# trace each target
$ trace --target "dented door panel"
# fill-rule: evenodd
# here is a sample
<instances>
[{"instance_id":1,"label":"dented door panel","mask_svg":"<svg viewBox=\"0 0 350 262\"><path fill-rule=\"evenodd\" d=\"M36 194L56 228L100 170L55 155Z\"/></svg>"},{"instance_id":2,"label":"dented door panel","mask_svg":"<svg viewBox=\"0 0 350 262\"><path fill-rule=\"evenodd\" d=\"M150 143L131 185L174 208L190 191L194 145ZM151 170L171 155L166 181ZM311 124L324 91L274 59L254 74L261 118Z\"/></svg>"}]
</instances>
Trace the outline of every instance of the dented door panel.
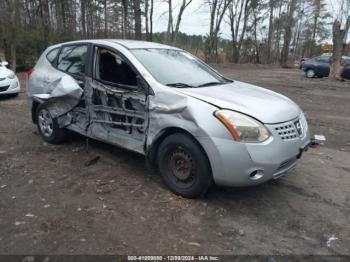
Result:
<instances>
[{"instance_id":1,"label":"dented door panel","mask_svg":"<svg viewBox=\"0 0 350 262\"><path fill-rule=\"evenodd\" d=\"M87 103L87 113L89 120L89 126L87 133L90 137L109 142L134 151L142 153L144 152L144 143L147 124L147 95L139 91L130 91L120 88L107 86L91 79L86 80L85 95L85 100Z\"/></svg>"}]
</instances>

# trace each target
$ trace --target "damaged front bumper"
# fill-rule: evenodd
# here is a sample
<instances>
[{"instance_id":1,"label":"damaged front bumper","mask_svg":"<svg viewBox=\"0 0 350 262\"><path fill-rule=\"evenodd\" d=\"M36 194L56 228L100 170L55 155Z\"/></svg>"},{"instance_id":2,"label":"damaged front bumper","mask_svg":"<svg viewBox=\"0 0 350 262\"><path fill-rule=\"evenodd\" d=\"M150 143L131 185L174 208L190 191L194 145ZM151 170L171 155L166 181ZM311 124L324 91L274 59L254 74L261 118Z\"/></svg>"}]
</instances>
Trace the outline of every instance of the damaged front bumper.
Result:
<instances>
[{"instance_id":1,"label":"damaged front bumper","mask_svg":"<svg viewBox=\"0 0 350 262\"><path fill-rule=\"evenodd\" d=\"M269 180L279 178L295 167L303 152L307 150L310 142L310 136L306 126L304 132L304 136L286 141L282 140L272 125L266 125L272 134L268 140L262 143L242 143L231 140L220 138L198 138L208 154L211 164L214 181L219 185L226 186L250 186L260 184Z\"/></svg>"}]
</instances>

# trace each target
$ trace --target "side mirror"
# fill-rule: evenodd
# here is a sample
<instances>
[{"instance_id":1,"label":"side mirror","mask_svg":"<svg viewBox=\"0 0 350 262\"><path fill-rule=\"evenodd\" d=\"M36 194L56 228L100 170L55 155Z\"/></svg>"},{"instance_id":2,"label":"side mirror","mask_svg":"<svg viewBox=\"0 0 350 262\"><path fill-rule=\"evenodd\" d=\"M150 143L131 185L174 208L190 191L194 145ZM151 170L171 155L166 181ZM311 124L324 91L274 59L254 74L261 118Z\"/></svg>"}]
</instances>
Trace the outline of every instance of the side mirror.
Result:
<instances>
[{"instance_id":1,"label":"side mirror","mask_svg":"<svg viewBox=\"0 0 350 262\"><path fill-rule=\"evenodd\" d=\"M8 62L7 61L3 61L2 63L1 61L2 66L8 66Z\"/></svg>"}]
</instances>

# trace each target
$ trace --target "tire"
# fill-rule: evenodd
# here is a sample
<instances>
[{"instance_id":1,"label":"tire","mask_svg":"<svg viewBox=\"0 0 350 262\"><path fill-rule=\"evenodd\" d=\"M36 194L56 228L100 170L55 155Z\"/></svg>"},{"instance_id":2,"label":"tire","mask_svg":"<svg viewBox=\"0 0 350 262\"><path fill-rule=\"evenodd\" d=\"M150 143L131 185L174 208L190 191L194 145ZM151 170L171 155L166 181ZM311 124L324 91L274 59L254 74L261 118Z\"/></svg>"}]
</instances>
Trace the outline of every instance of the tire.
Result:
<instances>
[{"instance_id":1,"label":"tire","mask_svg":"<svg viewBox=\"0 0 350 262\"><path fill-rule=\"evenodd\" d=\"M58 124L56 119L52 118L51 115L46 107L45 103L40 105L39 105L36 111L36 121L38 130L43 139L48 143L53 144L58 144L65 141L66 140L68 136L68 132L66 129L60 128Z\"/></svg>"},{"instance_id":2,"label":"tire","mask_svg":"<svg viewBox=\"0 0 350 262\"><path fill-rule=\"evenodd\" d=\"M159 147L157 154L157 159L158 165L164 184L175 194L188 198L195 198L203 196L208 190L213 183L212 175L210 165L207 157L205 153L198 143L192 138L185 134L177 133L166 137Z\"/></svg>"},{"instance_id":3,"label":"tire","mask_svg":"<svg viewBox=\"0 0 350 262\"><path fill-rule=\"evenodd\" d=\"M312 69L308 69L305 74L307 78L314 78L316 75L315 71Z\"/></svg>"}]
</instances>

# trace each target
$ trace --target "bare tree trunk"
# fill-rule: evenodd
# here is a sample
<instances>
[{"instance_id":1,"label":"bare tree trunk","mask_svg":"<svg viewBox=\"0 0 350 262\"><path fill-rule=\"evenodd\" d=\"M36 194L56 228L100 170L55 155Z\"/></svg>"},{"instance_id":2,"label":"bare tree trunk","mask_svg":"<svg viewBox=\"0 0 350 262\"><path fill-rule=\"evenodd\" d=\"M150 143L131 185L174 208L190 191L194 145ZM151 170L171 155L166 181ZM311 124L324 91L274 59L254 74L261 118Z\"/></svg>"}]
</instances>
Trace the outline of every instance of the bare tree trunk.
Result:
<instances>
[{"instance_id":1,"label":"bare tree trunk","mask_svg":"<svg viewBox=\"0 0 350 262\"><path fill-rule=\"evenodd\" d=\"M86 0L81 0L80 4L81 20L81 25L82 29L81 34L82 32L82 37L84 40L87 36L86 27Z\"/></svg>"},{"instance_id":2,"label":"bare tree trunk","mask_svg":"<svg viewBox=\"0 0 350 262\"><path fill-rule=\"evenodd\" d=\"M235 62L239 60L238 41L237 42L238 37L241 19L244 7L244 0L240 0L242 1L236 1L234 6L232 2L231 5L229 9L229 15L230 25L232 40L232 61ZM240 5L239 6L239 2L240 2Z\"/></svg>"},{"instance_id":3,"label":"bare tree trunk","mask_svg":"<svg viewBox=\"0 0 350 262\"><path fill-rule=\"evenodd\" d=\"M274 0L270 0L269 5L270 12L269 15L269 28L268 33L267 50L267 63L270 64L271 62L271 57L272 41L274 28L273 24L274 14L273 15L274 7Z\"/></svg>"},{"instance_id":4,"label":"bare tree trunk","mask_svg":"<svg viewBox=\"0 0 350 262\"><path fill-rule=\"evenodd\" d=\"M257 35L257 19L258 19L255 12L254 13L254 34L255 50L256 48L255 53L255 62L258 64L260 64L260 53L258 40Z\"/></svg>"},{"instance_id":5,"label":"bare tree trunk","mask_svg":"<svg viewBox=\"0 0 350 262\"><path fill-rule=\"evenodd\" d=\"M11 64L11 69L16 72L17 64L17 41L19 26L19 19L18 21L19 13L19 0L14 0L13 2L13 6L10 10L11 14L11 25L12 23L11 30L10 48Z\"/></svg>"},{"instance_id":6,"label":"bare tree trunk","mask_svg":"<svg viewBox=\"0 0 350 262\"><path fill-rule=\"evenodd\" d=\"M205 54L206 60L209 62L218 61L217 53L218 43L218 36L221 26L222 21L228 7L232 1L233 0L211 0L213 1L209 1L210 9L210 27L209 34L206 45Z\"/></svg>"},{"instance_id":7,"label":"bare tree trunk","mask_svg":"<svg viewBox=\"0 0 350 262\"><path fill-rule=\"evenodd\" d=\"M341 24L339 20L335 20L333 24L333 49L332 62L330 74L330 78L334 80L339 79L341 79L343 68L341 64L341 60L345 50L346 44L346 39L350 25L350 17L348 17L345 25L344 29L341 29Z\"/></svg>"},{"instance_id":8,"label":"bare tree trunk","mask_svg":"<svg viewBox=\"0 0 350 262\"><path fill-rule=\"evenodd\" d=\"M294 14L296 7L296 0L291 0L290 4L289 5L287 17L287 20L285 24L284 44L282 50L281 58L280 62L282 66L286 67L287 66L290 44L292 36L292 28L294 21Z\"/></svg>"},{"instance_id":9,"label":"bare tree trunk","mask_svg":"<svg viewBox=\"0 0 350 262\"><path fill-rule=\"evenodd\" d=\"M146 40L149 40L149 0L145 0L145 15L144 13L145 19L145 24L146 36Z\"/></svg>"},{"instance_id":10,"label":"bare tree trunk","mask_svg":"<svg viewBox=\"0 0 350 262\"><path fill-rule=\"evenodd\" d=\"M318 22L321 10L321 0L314 0L314 9L315 7L314 14L312 33L312 37L311 40L309 44L309 57L313 57L314 47L316 43L316 33L318 25Z\"/></svg>"},{"instance_id":11,"label":"bare tree trunk","mask_svg":"<svg viewBox=\"0 0 350 262\"><path fill-rule=\"evenodd\" d=\"M185 10L192 1L193 0L189 0L188 2L185 0L183 0L183 1L178 14L176 23L175 30L173 34L172 44L175 44L176 42L179 31L180 26L182 18L182 16Z\"/></svg>"},{"instance_id":12,"label":"bare tree trunk","mask_svg":"<svg viewBox=\"0 0 350 262\"><path fill-rule=\"evenodd\" d=\"M135 27L135 39L140 40L142 39L142 27L141 23L142 23L141 15L141 11L140 0L135 0L133 1L134 9Z\"/></svg>"},{"instance_id":13,"label":"bare tree trunk","mask_svg":"<svg viewBox=\"0 0 350 262\"><path fill-rule=\"evenodd\" d=\"M151 0L150 18L150 28L149 41L152 41L153 39L153 20L154 4L154 0Z\"/></svg>"},{"instance_id":14,"label":"bare tree trunk","mask_svg":"<svg viewBox=\"0 0 350 262\"><path fill-rule=\"evenodd\" d=\"M128 0L122 0L123 14L123 38L126 39L128 35Z\"/></svg>"},{"instance_id":15,"label":"bare tree trunk","mask_svg":"<svg viewBox=\"0 0 350 262\"><path fill-rule=\"evenodd\" d=\"M242 30L238 44L237 51L237 55L235 63L240 63L240 53L241 49L245 34L247 26L248 19L250 11L250 0L245 0L244 15L243 27Z\"/></svg>"},{"instance_id":16,"label":"bare tree trunk","mask_svg":"<svg viewBox=\"0 0 350 262\"><path fill-rule=\"evenodd\" d=\"M166 37L166 43L169 44L172 42L173 36L173 22L172 5L172 0L168 0L168 23Z\"/></svg>"},{"instance_id":17,"label":"bare tree trunk","mask_svg":"<svg viewBox=\"0 0 350 262\"><path fill-rule=\"evenodd\" d=\"M276 36L274 47L275 45L274 52L274 62L279 61L280 59L280 43L281 39L282 29L281 21L279 21L276 26L275 25L276 29L277 37ZM279 20L281 19L282 14L283 0L279 0L278 17Z\"/></svg>"},{"instance_id":18,"label":"bare tree trunk","mask_svg":"<svg viewBox=\"0 0 350 262\"><path fill-rule=\"evenodd\" d=\"M105 38L108 38L108 17L107 12L108 14L107 9L107 0L104 0L104 34Z\"/></svg>"},{"instance_id":19,"label":"bare tree trunk","mask_svg":"<svg viewBox=\"0 0 350 262\"><path fill-rule=\"evenodd\" d=\"M64 33L65 32L66 32L67 25L66 10L65 2L66 1L62 0L60 2L61 20L62 18L61 23L61 25L60 25Z\"/></svg>"}]
</instances>

